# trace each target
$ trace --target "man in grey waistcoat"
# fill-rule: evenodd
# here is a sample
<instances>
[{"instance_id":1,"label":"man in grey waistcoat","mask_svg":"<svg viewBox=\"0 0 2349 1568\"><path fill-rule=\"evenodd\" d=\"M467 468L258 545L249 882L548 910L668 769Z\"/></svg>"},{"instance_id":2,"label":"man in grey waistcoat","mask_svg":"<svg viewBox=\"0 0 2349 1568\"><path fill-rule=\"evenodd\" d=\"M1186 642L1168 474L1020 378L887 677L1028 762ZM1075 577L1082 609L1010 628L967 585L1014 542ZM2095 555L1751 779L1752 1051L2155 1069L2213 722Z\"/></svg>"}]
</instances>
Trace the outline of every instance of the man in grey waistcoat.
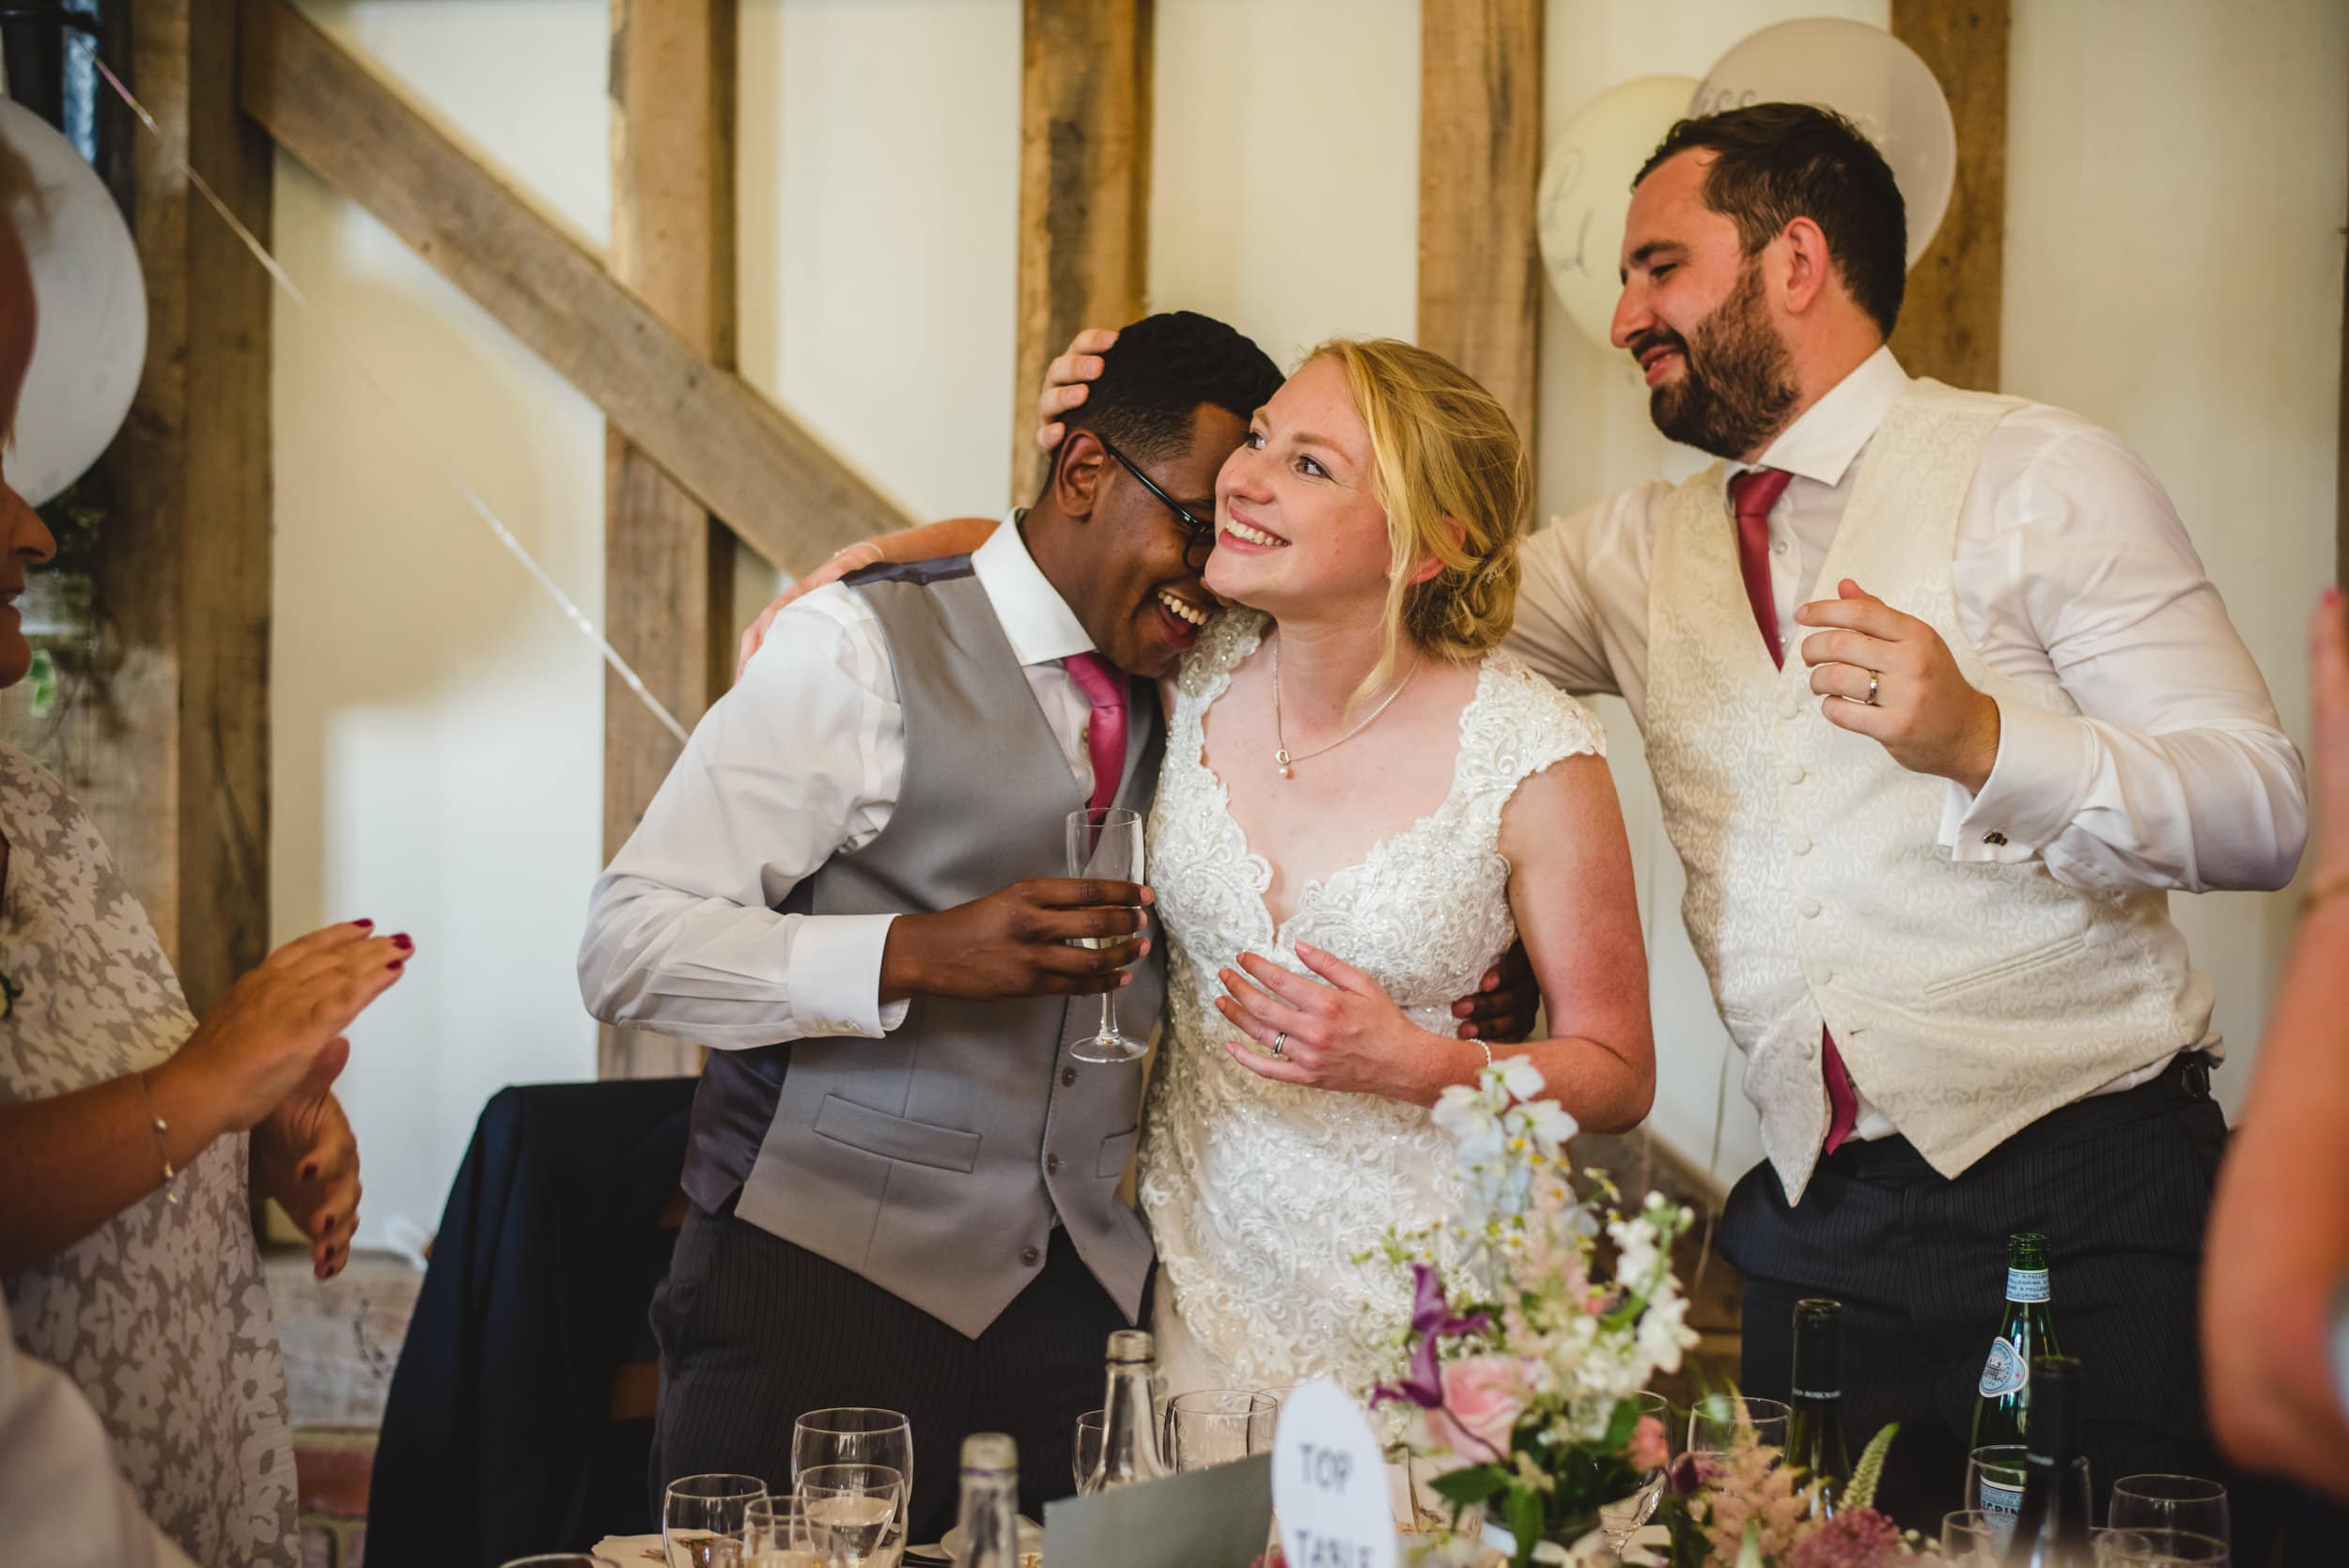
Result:
<instances>
[{"instance_id":1,"label":"man in grey waistcoat","mask_svg":"<svg viewBox=\"0 0 2349 1568\"><path fill-rule=\"evenodd\" d=\"M1143 1066L1079 1063L1066 1048L1088 1032L1065 1015L1114 987L1129 1029L1150 1029L1162 989L1140 885L1065 879L1065 820L1086 804L1148 808L1160 757L1156 690L1216 606L1202 583L1217 471L1282 378L1263 351L1223 324L1178 312L1128 327L1037 500L971 555L867 570L804 597L778 618L738 685L712 708L595 892L580 958L582 993L595 1016L713 1047L696 1099L684 1186L692 1205L651 1312L662 1366L651 1481L720 1470L787 1483L794 1419L812 1408L876 1405L906 1413L914 1436L912 1538L933 1540L951 1519L958 1441L973 1428L1015 1435L1027 1510L1067 1491L1075 1417L1099 1404L1106 1335L1138 1320L1153 1253L1144 1226L1118 1190L1137 1137Z\"/></svg>"}]
</instances>

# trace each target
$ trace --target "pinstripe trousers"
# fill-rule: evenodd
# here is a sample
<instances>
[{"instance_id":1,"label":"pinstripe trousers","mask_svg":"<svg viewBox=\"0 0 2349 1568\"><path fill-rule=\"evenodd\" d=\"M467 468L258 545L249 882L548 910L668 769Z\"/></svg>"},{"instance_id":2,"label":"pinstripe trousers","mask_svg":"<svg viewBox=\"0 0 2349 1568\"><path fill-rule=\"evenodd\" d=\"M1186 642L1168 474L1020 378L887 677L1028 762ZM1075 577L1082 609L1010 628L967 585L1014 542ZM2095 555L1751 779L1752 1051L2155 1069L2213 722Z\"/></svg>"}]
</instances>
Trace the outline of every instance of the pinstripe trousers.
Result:
<instances>
[{"instance_id":1,"label":"pinstripe trousers","mask_svg":"<svg viewBox=\"0 0 2349 1568\"><path fill-rule=\"evenodd\" d=\"M1900 1422L1878 1502L1906 1526L1937 1534L1941 1514L1960 1505L1978 1380L2003 1312L2007 1236L2015 1232L2042 1232L2050 1239L2053 1328L2062 1351L2083 1362L2086 1441L2099 1512L2115 1479L2152 1470L2217 1477L2220 1466L2205 1418L2197 1339L2197 1290L2202 1234L2227 1130L2198 1054L2141 1087L2065 1106L2021 1131L1952 1180L1939 1176L1904 1138L1847 1144L1824 1159L1797 1206L1789 1206L1775 1171L1766 1162L1738 1181L1719 1228L1722 1252L1748 1276L1743 1322L1742 1391L1784 1400L1791 1382L1793 1305L1803 1296L1828 1296L1843 1302L1843 1424L1854 1453L1886 1422Z\"/></svg>"},{"instance_id":2,"label":"pinstripe trousers","mask_svg":"<svg viewBox=\"0 0 2349 1568\"><path fill-rule=\"evenodd\" d=\"M1022 1511L1040 1520L1045 1500L1070 1496L1075 1418L1102 1405L1107 1337L1128 1322L1082 1263L1065 1230L1055 1229L1036 1279L975 1342L857 1274L736 1218L730 1203L717 1214L692 1205L649 1315L660 1349L661 1385L648 1479L656 1515L668 1479L711 1472L754 1474L775 1488L788 1485L793 1423L806 1411L835 1406L879 1405L908 1417L916 1449L909 1541L935 1542L955 1523L960 1440L972 1430L1008 1432L1018 1443Z\"/></svg>"}]
</instances>

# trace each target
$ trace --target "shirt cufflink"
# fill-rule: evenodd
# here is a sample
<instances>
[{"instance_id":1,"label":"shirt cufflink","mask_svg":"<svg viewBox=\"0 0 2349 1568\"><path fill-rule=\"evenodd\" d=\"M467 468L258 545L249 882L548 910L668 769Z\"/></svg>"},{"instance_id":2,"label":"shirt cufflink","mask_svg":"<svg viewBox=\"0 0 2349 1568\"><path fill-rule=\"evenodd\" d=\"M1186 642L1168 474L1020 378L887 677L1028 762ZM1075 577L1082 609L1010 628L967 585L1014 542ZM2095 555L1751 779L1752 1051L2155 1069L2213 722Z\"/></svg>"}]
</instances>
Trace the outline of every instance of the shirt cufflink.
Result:
<instances>
[{"instance_id":1,"label":"shirt cufflink","mask_svg":"<svg viewBox=\"0 0 2349 1568\"><path fill-rule=\"evenodd\" d=\"M812 916L802 920L793 937L787 970L791 1010L802 1037L839 1036L879 1038L904 1021L908 1004L901 1001L883 1006L878 995L882 956L894 914L867 916Z\"/></svg>"},{"instance_id":2,"label":"shirt cufflink","mask_svg":"<svg viewBox=\"0 0 2349 1568\"><path fill-rule=\"evenodd\" d=\"M1999 701L1999 753L1979 796L1952 783L1947 788L1939 842L1956 862L2013 863L2034 859L2069 826L2081 807L2093 745L2082 720L2017 702Z\"/></svg>"}]
</instances>

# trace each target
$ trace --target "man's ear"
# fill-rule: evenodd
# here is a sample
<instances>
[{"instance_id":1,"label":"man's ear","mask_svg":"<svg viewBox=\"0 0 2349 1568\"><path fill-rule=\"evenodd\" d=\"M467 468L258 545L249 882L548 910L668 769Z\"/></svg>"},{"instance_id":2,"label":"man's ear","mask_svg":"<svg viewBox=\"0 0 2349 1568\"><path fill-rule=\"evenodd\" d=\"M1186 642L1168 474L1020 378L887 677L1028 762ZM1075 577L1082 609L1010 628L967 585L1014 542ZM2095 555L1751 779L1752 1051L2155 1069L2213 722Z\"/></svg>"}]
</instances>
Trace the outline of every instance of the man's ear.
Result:
<instances>
[{"instance_id":1,"label":"man's ear","mask_svg":"<svg viewBox=\"0 0 2349 1568\"><path fill-rule=\"evenodd\" d=\"M1089 430L1079 428L1067 433L1055 458L1050 486L1057 509L1066 518L1081 520L1090 518L1110 459L1098 441Z\"/></svg>"},{"instance_id":2,"label":"man's ear","mask_svg":"<svg viewBox=\"0 0 2349 1568\"><path fill-rule=\"evenodd\" d=\"M1792 220L1779 237L1783 255L1783 303L1788 313L1800 316L1812 308L1833 278L1834 269L1826 239L1816 223L1806 216Z\"/></svg>"},{"instance_id":3,"label":"man's ear","mask_svg":"<svg viewBox=\"0 0 2349 1568\"><path fill-rule=\"evenodd\" d=\"M1437 576L1444 567L1444 563L1433 552L1423 554L1410 575L1409 581L1412 585L1423 583ZM1439 519L1439 525L1451 540L1455 550L1465 551L1466 527L1455 517L1447 515Z\"/></svg>"}]
</instances>

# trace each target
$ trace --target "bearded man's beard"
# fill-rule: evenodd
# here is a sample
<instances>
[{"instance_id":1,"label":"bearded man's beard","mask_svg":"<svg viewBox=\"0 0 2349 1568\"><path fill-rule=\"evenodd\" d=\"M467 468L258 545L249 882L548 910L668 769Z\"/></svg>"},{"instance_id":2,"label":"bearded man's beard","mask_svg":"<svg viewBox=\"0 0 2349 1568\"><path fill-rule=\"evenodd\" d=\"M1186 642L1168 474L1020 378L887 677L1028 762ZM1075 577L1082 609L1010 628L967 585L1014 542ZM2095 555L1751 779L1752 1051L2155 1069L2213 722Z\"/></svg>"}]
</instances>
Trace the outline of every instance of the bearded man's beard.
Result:
<instances>
[{"instance_id":1,"label":"bearded man's beard","mask_svg":"<svg viewBox=\"0 0 2349 1568\"><path fill-rule=\"evenodd\" d=\"M1657 387L1651 394L1651 419L1663 435L1719 458L1736 459L1765 447L1785 426L1799 396L1786 346L1766 317L1759 262L1749 262L1730 294L1698 324L1690 340L1659 327L1634 339L1629 347L1636 357L1657 343L1678 349L1683 359L1683 378Z\"/></svg>"}]
</instances>

